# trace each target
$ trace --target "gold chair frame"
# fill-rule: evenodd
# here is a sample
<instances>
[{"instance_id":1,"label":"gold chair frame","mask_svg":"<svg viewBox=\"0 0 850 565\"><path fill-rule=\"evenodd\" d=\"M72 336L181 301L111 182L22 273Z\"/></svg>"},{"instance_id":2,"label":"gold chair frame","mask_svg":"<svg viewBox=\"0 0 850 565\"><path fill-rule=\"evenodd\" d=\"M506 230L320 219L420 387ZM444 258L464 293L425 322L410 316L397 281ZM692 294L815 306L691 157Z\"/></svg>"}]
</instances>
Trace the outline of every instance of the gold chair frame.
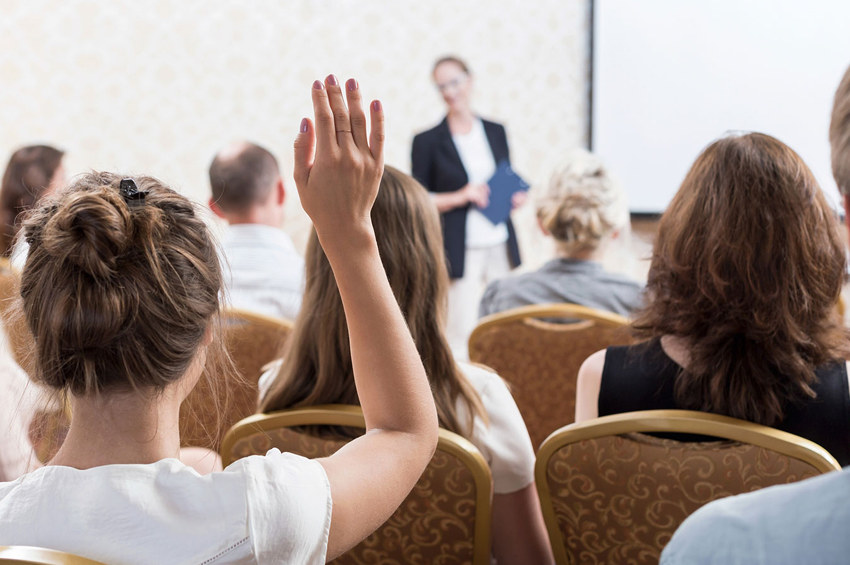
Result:
<instances>
[{"instance_id":1,"label":"gold chair frame","mask_svg":"<svg viewBox=\"0 0 850 565\"><path fill-rule=\"evenodd\" d=\"M227 308L222 311L222 317L225 322L234 319L240 319L252 324L267 326L282 326L291 331L294 326L293 321L282 318L274 317L246 310L235 308Z\"/></svg>"},{"instance_id":2,"label":"gold chair frame","mask_svg":"<svg viewBox=\"0 0 850 565\"><path fill-rule=\"evenodd\" d=\"M251 416L240 421L229 430L223 439L221 452L224 468L234 462L231 456L234 445L240 440L257 432L280 428L315 425L325 425L366 428L364 416L360 407L351 405L319 405L312 407L299 408ZM473 535L473 556L472 565L489 565L491 558L491 542L490 537L491 515L492 477L488 464L478 449L468 439L440 427L437 449L446 452L464 463L472 474L476 489L475 529Z\"/></svg>"},{"instance_id":3,"label":"gold chair frame","mask_svg":"<svg viewBox=\"0 0 850 565\"><path fill-rule=\"evenodd\" d=\"M678 433L710 436L761 447L804 462L823 473L840 470L841 466L827 450L814 442L787 432L754 423L720 415L686 410L649 410L606 416L566 426L552 433L543 443L538 451L535 467L536 486L555 559L556 565L569 565L568 559L557 521L547 478L547 471L551 457L566 445L603 437L633 433Z\"/></svg>"},{"instance_id":4,"label":"gold chair frame","mask_svg":"<svg viewBox=\"0 0 850 565\"><path fill-rule=\"evenodd\" d=\"M105 565L96 561L63 552L48 549L26 546L0 546L0 564L7 565Z\"/></svg>"},{"instance_id":5,"label":"gold chair frame","mask_svg":"<svg viewBox=\"0 0 850 565\"><path fill-rule=\"evenodd\" d=\"M481 319L471 334L468 343L470 351L480 335L493 327L525 319L558 318L588 320L623 326L628 326L631 321L627 318L617 314L575 304L559 303L522 306L487 316ZM567 332L585 329L586 325L579 323L572 324L557 324L557 331Z\"/></svg>"}]
</instances>

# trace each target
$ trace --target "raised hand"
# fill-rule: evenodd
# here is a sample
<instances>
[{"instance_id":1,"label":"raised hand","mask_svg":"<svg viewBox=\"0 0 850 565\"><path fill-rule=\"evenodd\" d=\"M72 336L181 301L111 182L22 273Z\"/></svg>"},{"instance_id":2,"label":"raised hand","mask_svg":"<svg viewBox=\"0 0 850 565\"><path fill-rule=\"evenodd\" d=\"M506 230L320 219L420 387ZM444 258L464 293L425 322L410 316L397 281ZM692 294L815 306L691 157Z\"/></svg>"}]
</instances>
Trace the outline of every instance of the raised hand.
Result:
<instances>
[{"instance_id":1,"label":"raised hand","mask_svg":"<svg viewBox=\"0 0 850 565\"><path fill-rule=\"evenodd\" d=\"M384 117L381 103L375 99L369 106L371 121L371 134L367 135L367 121L362 105L360 88L356 80L350 78L343 89L334 75L329 75L324 82L314 81L312 90L315 124L307 118L303 118L295 144L294 178L303 208L311 218L324 247L343 241L358 233L373 233L370 215L383 171Z\"/></svg>"}]
</instances>

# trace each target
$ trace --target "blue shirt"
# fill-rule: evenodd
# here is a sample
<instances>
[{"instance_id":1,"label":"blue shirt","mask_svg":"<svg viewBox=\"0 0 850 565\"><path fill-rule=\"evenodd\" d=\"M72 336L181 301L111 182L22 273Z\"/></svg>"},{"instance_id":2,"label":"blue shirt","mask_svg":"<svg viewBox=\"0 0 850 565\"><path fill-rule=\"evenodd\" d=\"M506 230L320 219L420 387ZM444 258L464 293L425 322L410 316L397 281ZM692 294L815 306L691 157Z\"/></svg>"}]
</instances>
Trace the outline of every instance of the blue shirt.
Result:
<instances>
[{"instance_id":1,"label":"blue shirt","mask_svg":"<svg viewBox=\"0 0 850 565\"><path fill-rule=\"evenodd\" d=\"M660 565L826 565L850 563L850 474L848 468L840 472L834 472L797 483L767 488L751 493L722 499L704 506L687 519L675 533L662 555Z\"/></svg>"}]
</instances>

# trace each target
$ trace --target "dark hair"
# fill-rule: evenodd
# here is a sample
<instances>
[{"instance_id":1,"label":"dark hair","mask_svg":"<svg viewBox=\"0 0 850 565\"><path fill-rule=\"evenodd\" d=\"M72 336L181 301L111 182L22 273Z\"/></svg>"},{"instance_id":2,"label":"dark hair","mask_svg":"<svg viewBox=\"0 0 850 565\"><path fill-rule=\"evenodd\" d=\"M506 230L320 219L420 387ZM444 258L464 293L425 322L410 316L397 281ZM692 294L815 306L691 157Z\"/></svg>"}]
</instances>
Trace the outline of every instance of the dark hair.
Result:
<instances>
[{"instance_id":1,"label":"dark hair","mask_svg":"<svg viewBox=\"0 0 850 565\"><path fill-rule=\"evenodd\" d=\"M850 194L850 68L848 68L843 77L835 95L829 131L829 138L831 146L831 160L833 175L839 190L844 195Z\"/></svg>"},{"instance_id":2,"label":"dark hair","mask_svg":"<svg viewBox=\"0 0 850 565\"><path fill-rule=\"evenodd\" d=\"M728 136L709 145L696 160L661 220L652 258L647 289L647 306L633 325L643 337L678 336L686 341L689 353L688 367L678 377L675 387L677 402L683 408L722 414L772 426L782 420L787 403L814 397L815 367L830 361L844 359L849 352L848 337L836 308L844 277L845 255L835 212L831 209L809 168L793 150L774 138L762 133Z\"/></svg>"},{"instance_id":3,"label":"dark hair","mask_svg":"<svg viewBox=\"0 0 850 565\"><path fill-rule=\"evenodd\" d=\"M434 74L439 66L444 63L452 63L458 65L465 74L472 75L467 65L463 60L458 57L451 55L446 56L442 57L436 61L432 69L432 74Z\"/></svg>"},{"instance_id":4,"label":"dark hair","mask_svg":"<svg viewBox=\"0 0 850 565\"><path fill-rule=\"evenodd\" d=\"M36 378L48 386L77 395L126 390L161 389L183 376L196 358L207 329L215 330L222 282L217 252L208 230L192 203L153 177L141 176L133 177L139 189L147 192L143 205L130 207L119 192L120 175L95 171L77 178L66 192L45 199L28 217L23 227L30 247L20 284L23 314L35 340ZM218 354L216 339L211 353Z\"/></svg>"},{"instance_id":5,"label":"dark hair","mask_svg":"<svg viewBox=\"0 0 850 565\"><path fill-rule=\"evenodd\" d=\"M445 260L438 212L426 190L411 177L387 165L384 170L379 190L371 215L381 259L395 297L405 317L430 381L441 426L462 435L471 433L472 419L476 414L487 420L480 398L457 366L443 333L446 295L449 282ZM288 408L321 404L360 404L354 382L346 317L334 275L327 258L313 229L306 254L306 285L302 307L284 353L285 359L272 386L261 403L261 411L266 412ZM459 398L467 404L466 421L458 414L457 403Z\"/></svg>"},{"instance_id":6,"label":"dark hair","mask_svg":"<svg viewBox=\"0 0 850 565\"><path fill-rule=\"evenodd\" d=\"M225 212L244 212L265 199L280 174L277 160L269 151L253 143L244 143L230 152L218 154L213 160L209 169L209 175L213 198L217 205Z\"/></svg>"},{"instance_id":7,"label":"dark hair","mask_svg":"<svg viewBox=\"0 0 850 565\"><path fill-rule=\"evenodd\" d=\"M28 210L35 204L49 185L61 163L64 152L46 145L37 145L20 148L13 153L6 168L0 187L0 221L2 228L0 235L0 255L9 255L13 241L20 227L19 215Z\"/></svg>"}]
</instances>

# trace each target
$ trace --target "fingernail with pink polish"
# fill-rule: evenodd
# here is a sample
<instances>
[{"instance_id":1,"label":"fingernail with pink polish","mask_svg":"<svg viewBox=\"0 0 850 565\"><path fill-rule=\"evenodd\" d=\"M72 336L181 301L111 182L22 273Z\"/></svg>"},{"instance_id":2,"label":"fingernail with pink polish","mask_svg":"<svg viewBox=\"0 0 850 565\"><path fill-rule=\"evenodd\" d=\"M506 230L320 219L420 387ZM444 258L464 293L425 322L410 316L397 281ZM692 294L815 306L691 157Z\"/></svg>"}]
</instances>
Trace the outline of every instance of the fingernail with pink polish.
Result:
<instances>
[{"instance_id":1,"label":"fingernail with pink polish","mask_svg":"<svg viewBox=\"0 0 850 565\"><path fill-rule=\"evenodd\" d=\"M302 133L306 133L308 128L308 120L305 118L303 118L300 125L300 130Z\"/></svg>"},{"instance_id":2,"label":"fingernail with pink polish","mask_svg":"<svg viewBox=\"0 0 850 565\"><path fill-rule=\"evenodd\" d=\"M373 110L376 112L382 111L381 110L381 105L380 101L376 100L372 103Z\"/></svg>"},{"instance_id":3,"label":"fingernail with pink polish","mask_svg":"<svg viewBox=\"0 0 850 565\"><path fill-rule=\"evenodd\" d=\"M313 88L317 90L321 90L325 87L324 86L321 81L317 80L315 80L313 84Z\"/></svg>"},{"instance_id":4,"label":"fingernail with pink polish","mask_svg":"<svg viewBox=\"0 0 850 565\"><path fill-rule=\"evenodd\" d=\"M328 84L335 86L339 84L338 83L336 76L332 74L327 77L327 80Z\"/></svg>"},{"instance_id":5,"label":"fingernail with pink polish","mask_svg":"<svg viewBox=\"0 0 850 565\"><path fill-rule=\"evenodd\" d=\"M357 89L358 88L358 84L356 80L352 78L348 80L346 84L349 91L353 91Z\"/></svg>"}]
</instances>

